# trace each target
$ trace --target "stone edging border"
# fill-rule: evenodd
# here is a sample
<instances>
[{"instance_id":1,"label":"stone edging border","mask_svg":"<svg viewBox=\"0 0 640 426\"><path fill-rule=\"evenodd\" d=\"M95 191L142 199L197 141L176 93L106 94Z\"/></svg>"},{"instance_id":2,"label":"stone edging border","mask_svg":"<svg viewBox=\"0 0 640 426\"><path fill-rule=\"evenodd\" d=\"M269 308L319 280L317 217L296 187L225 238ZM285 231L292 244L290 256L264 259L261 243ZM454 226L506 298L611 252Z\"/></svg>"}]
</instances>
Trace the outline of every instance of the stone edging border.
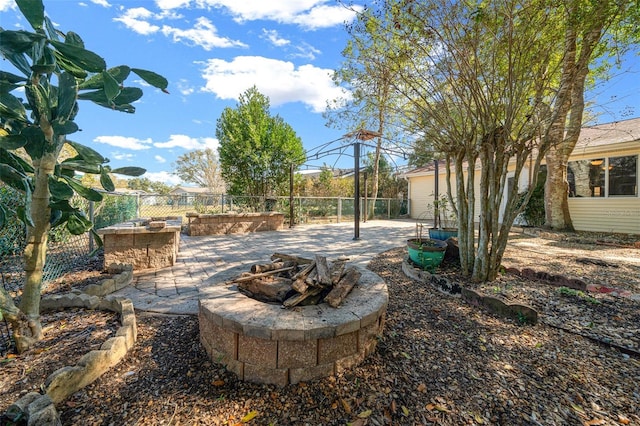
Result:
<instances>
[{"instance_id":1,"label":"stone edging border","mask_svg":"<svg viewBox=\"0 0 640 426\"><path fill-rule=\"evenodd\" d=\"M407 257L405 257L402 264L402 269L405 274L412 279L430 284L438 290L448 295L453 296L460 297L472 306L481 307L499 316L512 319L520 323L535 324L538 322L538 314L536 310L529 306L517 304L508 304L497 298L489 296L483 295L473 290L468 289L450 281L446 278L432 274L413 265Z\"/></svg>"},{"instance_id":2,"label":"stone edging border","mask_svg":"<svg viewBox=\"0 0 640 426\"><path fill-rule=\"evenodd\" d=\"M27 419L29 425L61 425L55 405L99 378L104 373L122 360L137 340L137 325L133 303L129 299L104 296L130 284L133 277L131 265L110 265L109 271L121 271L112 278L103 280L100 284L88 286L83 293L79 291L42 297L41 312L51 311L69 308L78 308L107 310L120 314L121 325L114 336L106 340L98 350L92 350L80 358L75 366L66 366L57 370L47 377L44 384L45 394L34 392L27 393L7 409L5 416L14 419Z\"/></svg>"}]
</instances>

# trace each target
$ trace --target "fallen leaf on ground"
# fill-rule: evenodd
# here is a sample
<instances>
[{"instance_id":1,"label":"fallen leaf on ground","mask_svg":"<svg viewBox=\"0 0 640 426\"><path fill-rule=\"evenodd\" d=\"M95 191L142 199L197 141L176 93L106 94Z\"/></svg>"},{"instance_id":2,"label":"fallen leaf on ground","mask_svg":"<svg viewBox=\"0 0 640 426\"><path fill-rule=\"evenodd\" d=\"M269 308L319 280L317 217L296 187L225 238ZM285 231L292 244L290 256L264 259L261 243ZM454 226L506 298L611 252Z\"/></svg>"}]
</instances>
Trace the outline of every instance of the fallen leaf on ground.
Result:
<instances>
[{"instance_id":1,"label":"fallen leaf on ground","mask_svg":"<svg viewBox=\"0 0 640 426\"><path fill-rule=\"evenodd\" d=\"M623 415L619 414L618 415L618 422L622 424L626 425L630 424L630 419Z\"/></svg>"},{"instance_id":2,"label":"fallen leaf on ground","mask_svg":"<svg viewBox=\"0 0 640 426\"><path fill-rule=\"evenodd\" d=\"M241 419L241 423L246 423L250 421L256 417L259 414L258 411L254 410L248 413Z\"/></svg>"},{"instance_id":3,"label":"fallen leaf on ground","mask_svg":"<svg viewBox=\"0 0 640 426\"><path fill-rule=\"evenodd\" d=\"M363 419L368 417L372 414L372 410L365 410L357 415L358 417Z\"/></svg>"}]
</instances>

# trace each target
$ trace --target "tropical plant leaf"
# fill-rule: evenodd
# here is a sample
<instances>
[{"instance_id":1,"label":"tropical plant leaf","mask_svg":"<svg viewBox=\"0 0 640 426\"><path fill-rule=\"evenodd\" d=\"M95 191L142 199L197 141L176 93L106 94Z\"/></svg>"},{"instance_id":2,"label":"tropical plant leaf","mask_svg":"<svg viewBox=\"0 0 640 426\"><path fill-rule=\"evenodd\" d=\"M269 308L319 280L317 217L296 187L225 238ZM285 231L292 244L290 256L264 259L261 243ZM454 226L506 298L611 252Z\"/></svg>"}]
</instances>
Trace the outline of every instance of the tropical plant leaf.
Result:
<instances>
[{"instance_id":1,"label":"tropical plant leaf","mask_svg":"<svg viewBox=\"0 0 640 426\"><path fill-rule=\"evenodd\" d=\"M124 167L118 168L111 170L111 173L124 175L137 177L142 175L146 173L146 169L138 167L132 167Z\"/></svg>"},{"instance_id":2,"label":"tropical plant leaf","mask_svg":"<svg viewBox=\"0 0 640 426\"><path fill-rule=\"evenodd\" d=\"M44 20L47 33L49 38L56 41L60 40L59 36L60 32L56 29L49 17L45 16Z\"/></svg>"},{"instance_id":3,"label":"tropical plant leaf","mask_svg":"<svg viewBox=\"0 0 640 426\"><path fill-rule=\"evenodd\" d=\"M100 167L100 182L102 186L105 190L109 192L113 192L115 190L115 186L113 182L106 169L102 167Z\"/></svg>"},{"instance_id":4,"label":"tropical plant leaf","mask_svg":"<svg viewBox=\"0 0 640 426\"><path fill-rule=\"evenodd\" d=\"M106 63L103 58L93 52L90 51L71 43L64 43L53 40L48 41L66 58L81 69L91 72L102 72L106 67Z\"/></svg>"},{"instance_id":5,"label":"tropical plant leaf","mask_svg":"<svg viewBox=\"0 0 640 426\"><path fill-rule=\"evenodd\" d=\"M54 131L59 135L67 135L75 133L80 130L76 123L72 121L67 121L61 122L58 120L54 120L52 124Z\"/></svg>"},{"instance_id":6,"label":"tropical plant leaf","mask_svg":"<svg viewBox=\"0 0 640 426\"><path fill-rule=\"evenodd\" d=\"M70 118L74 109L75 104L78 91L78 85L75 77L71 74L67 72L63 72L59 77L58 94L58 101L57 118L62 123Z\"/></svg>"},{"instance_id":7,"label":"tropical plant leaf","mask_svg":"<svg viewBox=\"0 0 640 426\"><path fill-rule=\"evenodd\" d=\"M27 143L24 146L24 148L27 152L31 158L35 160L41 158L44 152L44 147L46 143L44 134L40 128L34 126L30 126L23 129L20 133L27 139Z\"/></svg>"},{"instance_id":8,"label":"tropical plant leaf","mask_svg":"<svg viewBox=\"0 0 640 426\"><path fill-rule=\"evenodd\" d=\"M63 161L59 164L62 169L71 170L92 174L100 174L100 164L94 163L90 163L79 157L74 157Z\"/></svg>"},{"instance_id":9,"label":"tropical plant leaf","mask_svg":"<svg viewBox=\"0 0 640 426\"><path fill-rule=\"evenodd\" d=\"M69 140L65 142L75 149L79 156L83 159L88 163L97 164L103 164L108 162L109 160L104 157L98 152L91 148L76 142Z\"/></svg>"},{"instance_id":10,"label":"tropical plant leaf","mask_svg":"<svg viewBox=\"0 0 640 426\"><path fill-rule=\"evenodd\" d=\"M70 185L77 194L88 200L97 202L102 201L103 198L101 194L95 190L84 186L82 184L80 181L72 177L62 175L63 179Z\"/></svg>"},{"instance_id":11,"label":"tropical plant leaf","mask_svg":"<svg viewBox=\"0 0 640 426\"><path fill-rule=\"evenodd\" d=\"M86 232L91 229L92 225L91 221L84 221L80 215L74 213L70 214L66 223L66 227L72 235L80 235Z\"/></svg>"},{"instance_id":12,"label":"tropical plant leaf","mask_svg":"<svg viewBox=\"0 0 640 426\"><path fill-rule=\"evenodd\" d=\"M21 30L16 31L8 30L2 30L0 33L0 50L5 54L13 53L14 54L21 54L30 51L34 44L46 39L41 35Z\"/></svg>"},{"instance_id":13,"label":"tropical plant leaf","mask_svg":"<svg viewBox=\"0 0 640 426\"><path fill-rule=\"evenodd\" d=\"M23 83L27 81L26 78L8 72L2 71L0 71L0 81L5 81L12 84Z\"/></svg>"},{"instance_id":14,"label":"tropical plant leaf","mask_svg":"<svg viewBox=\"0 0 640 426\"><path fill-rule=\"evenodd\" d=\"M65 43L68 44L79 47L84 49L85 47L84 41L82 39L79 34L76 33L72 31L69 31L65 36Z\"/></svg>"},{"instance_id":15,"label":"tropical plant leaf","mask_svg":"<svg viewBox=\"0 0 640 426\"><path fill-rule=\"evenodd\" d=\"M5 149L0 148L0 163L7 164L26 176L29 173L33 173L34 169L32 165L19 156Z\"/></svg>"},{"instance_id":16,"label":"tropical plant leaf","mask_svg":"<svg viewBox=\"0 0 640 426\"><path fill-rule=\"evenodd\" d=\"M94 227L90 228L90 232L94 239L96 246L96 248L90 253L90 257L91 256L95 255L104 244L103 241L100 236L96 231Z\"/></svg>"},{"instance_id":17,"label":"tropical plant leaf","mask_svg":"<svg viewBox=\"0 0 640 426\"><path fill-rule=\"evenodd\" d=\"M140 77L146 82L151 85L162 90L163 92L168 93L166 89L168 86L168 82L166 78L154 72L146 70L135 68L130 69Z\"/></svg>"},{"instance_id":18,"label":"tropical plant leaf","mask_svg":"<svg viewBox=\"0 0 640 426\"><path fill-rule=\"evenodd\" d=\"M89 90L102 89L104 86L104 78L103 73L94 75L88 79L84 82L80 84L79 89L82 90ZM111 76L115 80L120 84L124 82L130 73L130 68L125 65L115 67L111 68L107 71Z\"/></svg>"},{"instance_id":19,"label":"tropical plant leaf","mask_svg":"<svg viewBox=\"0 0 640 426\"><path fill-rule=\"evenodd\" d=\"M72 74L77 78L81 79L85 79L88 75L86 71L81 68L71 61L67 59L64 55L59 52L55 51L54 55L56 58L57 64L64 70Z\"/></svg>"},{"instance_id":20,"label":"tropical plant leaf","mask_svg":"<svg viewBox=\"0 0 640 426\"><path fill-rule=\"evenodd\" d=\"M113 77L109 72L105 70L101 73L103 78L104 84L104 92L108 101L112 101L120 94L121 90L120 85Z\"/></svg>"},{"instance_id":21,"label":"tropical plant leaf","mask_svg":"<svg viewBox=\"0 0 640 426\"><path fill-rule=\"evenodd\" d=\"M58 210L62 212L68 212L66 213L72 212L76 210L76 208L70 205L68 200L57 200L49 203L49 205L52 210Z\"/></svg>"},{"instance_id":22,"label":"tropical plant leaf","mask_svg":"<svg viewBox=\"0 0 640 426\"><path fill-rule=\"evenodd\" d=\"M0 148L3 148L7 150L14 150L23 147L27 143L27 139L22 135L9 135L5 136L0 136Z\"/></svg>"},{"instance_id":23,"label":"tropical plant leaf","mask_svg":"<svg viewBox=\"0 0 640 426\"><path fill-rule=\"evenodd\" d=\"M35 30L39 30L42 29L44 18L44 3L40 0L16 0L16 3L24 16Z\"/></svg>"},{"instance_id":24,"label":"tropical plant leaf","mask_svg":"<svg viewBox=\"0 0 640 426\"><path fill-rule=\"evenodd\" d=\"M49 185L49 190L53 199L58 200L65 199L67 200L72 198L74 194L73 189L66 183L57 179L54 177L50 176L48 181Z\"/></svg>"},{"instance_id":25,"label":"tropical plant leaf","mask_svg":"<svg viewBox=\"0 0 640 426\"><path fill-rule=\"evenodd\" d=\"M7 164L0 163L0 180L4 182L8 185L20 191L26 191L29 186L27 177L24 174Z\"/></svg>"},{"instance_id":26,"label":"tropical plant leaf","mask_svg":"<svg viewBox=\"0 0 640 426\"><path fill-rule=\"evenodd\" d=\"M0 93L0 114L4 117L15 119L23 122L27 121L26 109L20 100L14 96L9 93Z\"/></svg>"}]
</instances>

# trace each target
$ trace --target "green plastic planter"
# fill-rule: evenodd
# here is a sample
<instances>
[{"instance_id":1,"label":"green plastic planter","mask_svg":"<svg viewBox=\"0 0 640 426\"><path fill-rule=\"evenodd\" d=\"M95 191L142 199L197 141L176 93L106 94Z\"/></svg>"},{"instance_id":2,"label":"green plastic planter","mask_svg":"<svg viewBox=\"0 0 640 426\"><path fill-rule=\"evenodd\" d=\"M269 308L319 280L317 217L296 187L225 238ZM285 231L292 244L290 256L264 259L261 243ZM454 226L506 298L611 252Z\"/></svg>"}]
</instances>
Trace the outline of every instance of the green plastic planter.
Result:
<instances>
[{"instance_id":1,"label":"green plastic planter","mask_svg":"<svg viewBox=\"0 0 640 426\"><path fill-rule=\"evenodd\" d=\"M423 269L433 270L442 263L447 246L445 241L433 239L419 239L415 238L407 240L407 247L410 259L417 265Z\"/></svg>"}]
</instances>

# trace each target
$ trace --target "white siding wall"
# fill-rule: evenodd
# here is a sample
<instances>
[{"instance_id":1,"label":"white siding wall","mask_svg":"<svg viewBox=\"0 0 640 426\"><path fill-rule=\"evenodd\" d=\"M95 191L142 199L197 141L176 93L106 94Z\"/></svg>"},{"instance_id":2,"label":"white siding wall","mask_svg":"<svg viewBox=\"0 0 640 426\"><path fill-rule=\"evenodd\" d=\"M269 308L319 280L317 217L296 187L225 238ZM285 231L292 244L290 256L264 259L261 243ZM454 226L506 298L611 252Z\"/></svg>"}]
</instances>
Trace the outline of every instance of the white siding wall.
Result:
<instances>
[{"instance_id":1,"label":"white siding wall","mask_svg":"<svg viewBox=\"0 0 640 426\"><path fill-rule=\"evenodd\" d=\"M640 198L634 197L611 197L609 198L569 198L569 208L575 230L584 231L607 232L640 234Z\"/></svg>"}]
</instances>

